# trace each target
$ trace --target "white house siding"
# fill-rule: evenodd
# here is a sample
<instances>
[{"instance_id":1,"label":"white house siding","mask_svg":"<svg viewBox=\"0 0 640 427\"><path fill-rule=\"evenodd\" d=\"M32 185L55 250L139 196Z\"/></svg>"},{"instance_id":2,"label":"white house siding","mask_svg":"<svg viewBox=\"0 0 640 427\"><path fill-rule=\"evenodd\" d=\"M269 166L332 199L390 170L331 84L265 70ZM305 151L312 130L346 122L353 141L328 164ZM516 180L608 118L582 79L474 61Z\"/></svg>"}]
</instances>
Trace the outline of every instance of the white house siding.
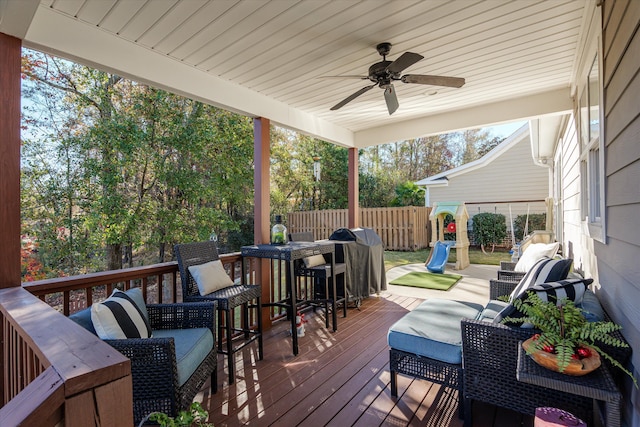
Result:
<instances>
[{"instance_id":1,"label":"white house siding","mask_svg":"<svg viewBox=\"0 0 640 427\"><path fill-rule=\"evenodd\" d=\"M445 201L461 201L467 203L467 207L470 217L480 212L500 213L505 215L507 222L507 227L510 231L509 204L514 219L521 214L526 214L529 205L529 213L545 213L547 208L545 201L550 195L549 182L550 168L536 165L532 158L530 138L528 132L524 132L520 140L492 161L475 169L456 173L456 169L452 170L447 186L429 188L431 203ZM518 201L528 201L530 200L538 201L529 203L514 203Z\"/></svg>"},{"instance_id":2,"label":"white house siding","mask_svg":"<svg viewBox=\"0 0 640 427\"><path fill-rule=\"evenodd\" d=\"M640 144L640 72L640 0L605 0L601 7L602 19L603 61L604 105L605 164L606 240L602 242L589 238L586 224L581 220L580 205L580 188L579 147L574 120L570 122L558 147L561 163L561 183L563 214L563 245L574 259L576 267L583 270L586 275L595 279L594 286L601 301L614 321L622 325L623 333L633 350L631 368L636 378L640 378L637 367L640 367ZM624 423L629 426L640 426L640 394L628 379L622 392L624 401Z\"/></svg>"}]
</instances>

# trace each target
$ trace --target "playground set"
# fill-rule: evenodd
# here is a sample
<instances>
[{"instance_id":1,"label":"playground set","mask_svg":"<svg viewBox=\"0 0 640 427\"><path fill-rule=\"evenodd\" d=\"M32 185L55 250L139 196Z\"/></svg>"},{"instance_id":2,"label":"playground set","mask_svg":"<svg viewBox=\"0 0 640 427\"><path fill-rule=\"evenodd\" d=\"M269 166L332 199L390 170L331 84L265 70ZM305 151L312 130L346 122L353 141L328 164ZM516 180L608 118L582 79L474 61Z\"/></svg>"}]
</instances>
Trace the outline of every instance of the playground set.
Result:
<instances>
[{"instance_id":1,"label":"playground set","mask_svg":"<svg viewBox=\"0 0 640 427\"><path fill-rule=\"evenodd\" d=\"M468 267L470 263L468 251L469 247L469 242L467 230L467 224L469 216L464 202L435 202L429 217L431 222L432 238L430 245L432 249L425 265L430 272L437 273L444 273L445 268L448 261L449 254L452 247L456 249L456 257L455 270L462 270ZM448 214L452 215L455 222L451 222L444 228L444 223L445 219ZM455 233L456 240L445 240L445 233Z\"/></svg>"}]
</instances>

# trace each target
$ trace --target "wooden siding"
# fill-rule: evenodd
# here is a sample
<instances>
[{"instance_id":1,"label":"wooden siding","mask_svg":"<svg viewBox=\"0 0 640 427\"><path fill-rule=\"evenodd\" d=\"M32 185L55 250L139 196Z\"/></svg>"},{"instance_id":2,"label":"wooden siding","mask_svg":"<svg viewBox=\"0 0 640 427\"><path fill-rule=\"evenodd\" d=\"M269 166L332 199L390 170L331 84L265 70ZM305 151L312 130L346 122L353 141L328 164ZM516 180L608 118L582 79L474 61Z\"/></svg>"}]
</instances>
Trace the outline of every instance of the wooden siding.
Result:
<instances>
[{"instance_id":1,"label":"wooden siding","mask_svg":"<svg viewBox=\"0 0 640 427\"><path fill-rule=\"evenodd\" d=\"M385 250L412 251L429 247L430 229L429 213L431 208L411 206L409 207L370 208L359 208L359 227L371 228L381 237ZM315 240L328 239L337 228L348 228L349 222L348 218L349 212L345 209L328 210L293 212L287 215L287 225L289 233L300 232L312 232Z\"/></svg>"},{"instance_id":2,"label":"wooden siding","mask_svg":"<svg viewBox=\"0 0 640 427\"><path fill-rule=\"evenodd\" d=\"M518 215L526 214L529 206L529 213L545 213L547 209L545 199L550 196L549 179L549 169L535 164L532 159L530 139L527 135L498 157L482 167L451 177L446 187L430 187L430 203L445 201L461 201L467 203L467 207L470 217L480 212L495 212L504 214L509 224L509 204L514 218Z\"/></svg>"},{"instance_id":3,"label":"wooden siding","mask_svg":"<svg viewBox=\"0 0 640 427\"><path fill-rule=\"evenodd\" d=\"M640 89L640 2L633 0L605 0L602 11L603 17L604 87L605 125L605 157L607 233L607 245L594 241L594 246L601 288L600 295L615 321L622 325L625 337L634 349L640 349L640 312L637 305L640 300L640 222L637 215L640 210L640 105L637 100ZM628 398L625 404L625 417L631 425L640 425L640 400ZM634 351L632 360L636 377L640 376L637 370L640 365L640 352ZM638 396L637 392L627 383L627 389L622 393L626 396Z\"/></svg>"}]
</instances>

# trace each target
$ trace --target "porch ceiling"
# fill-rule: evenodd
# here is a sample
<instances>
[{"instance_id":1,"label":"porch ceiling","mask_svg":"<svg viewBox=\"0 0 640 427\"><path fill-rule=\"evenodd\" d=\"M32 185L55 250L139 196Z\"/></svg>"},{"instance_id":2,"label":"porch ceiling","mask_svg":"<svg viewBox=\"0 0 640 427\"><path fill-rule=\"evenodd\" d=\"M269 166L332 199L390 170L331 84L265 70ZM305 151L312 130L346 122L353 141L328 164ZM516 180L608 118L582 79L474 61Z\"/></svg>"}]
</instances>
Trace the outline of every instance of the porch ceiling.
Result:
<instances>
[{"instance_id":1,"label":"porch ceiling","mask_svg":"<svg viewBox=\"0 0 640 427\"><path fill-rule=\"evenodd\" d=\"M0 0L0 31L23 39L24 45L91 65L253 117L263 116L282 126L294 129L346 146L361 147L459 129L565 113L571 108L570 92L577 48L583 31L586 8L593 7L592 0L482 0L388 0L273 0ZM366 75L368 67L381 59L374 47L385 40L394 44L388 59L393 60L407 50L426 57L404 72L464 77L467 83L459 89L396 82L400 108L390 117L380 88L374 88L336 112L328 109L369 82L355 79L325 79L325 75Z\"/></svg>"}]
</instances>

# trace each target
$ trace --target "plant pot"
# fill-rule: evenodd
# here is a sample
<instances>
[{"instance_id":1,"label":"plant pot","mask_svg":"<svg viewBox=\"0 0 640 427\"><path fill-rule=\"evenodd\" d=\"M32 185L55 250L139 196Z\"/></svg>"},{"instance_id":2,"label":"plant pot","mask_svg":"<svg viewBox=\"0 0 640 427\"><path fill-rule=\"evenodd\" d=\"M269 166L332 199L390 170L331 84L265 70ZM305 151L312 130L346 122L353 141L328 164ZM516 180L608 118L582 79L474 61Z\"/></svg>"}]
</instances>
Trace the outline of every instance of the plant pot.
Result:
<instances>
[{"instance_id":1,"label":"plant pot","mask_svg":"<svg viewBox=\"0 0 640 427\"><path fill-rule=\"evenodd\" d=\"M588 374L598 368L601 364L600 356L592 347L585 347L590 351L591 355L588 357L581 359L571 359L569 363L561 373L574 376L580 376ZM558 365L558 359L556 354L546 352L542 350L535 350L530 353L529 349L533 344L533 338L530 338L523 342L522 346L537 364L556 372L560 372Z\"/></svg>"}]
</instances>

